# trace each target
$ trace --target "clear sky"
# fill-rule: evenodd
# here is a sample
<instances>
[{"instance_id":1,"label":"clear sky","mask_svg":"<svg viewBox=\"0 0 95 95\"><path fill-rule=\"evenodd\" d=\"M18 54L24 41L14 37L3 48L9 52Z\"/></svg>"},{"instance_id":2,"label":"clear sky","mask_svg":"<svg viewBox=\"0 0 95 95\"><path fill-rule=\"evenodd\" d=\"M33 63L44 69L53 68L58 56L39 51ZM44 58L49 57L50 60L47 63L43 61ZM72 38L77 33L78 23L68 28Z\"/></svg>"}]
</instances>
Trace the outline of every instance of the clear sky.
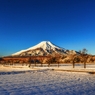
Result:
<instances>
[{"instance_id":1,"label":"clear sky","mask_svg":"<svg viewBox=\"0 0 95 95\"><path fill-rule=\"evenodd\" d=\"M29 48L37 44L42 41L50 41L55 44L66 49L74 50L78 51L84 48L88 49L88 53L93 54L95 55L95 0L0 0L0 56L3 56L12 54L20 50Z\"/></svg>"}]
</instances>

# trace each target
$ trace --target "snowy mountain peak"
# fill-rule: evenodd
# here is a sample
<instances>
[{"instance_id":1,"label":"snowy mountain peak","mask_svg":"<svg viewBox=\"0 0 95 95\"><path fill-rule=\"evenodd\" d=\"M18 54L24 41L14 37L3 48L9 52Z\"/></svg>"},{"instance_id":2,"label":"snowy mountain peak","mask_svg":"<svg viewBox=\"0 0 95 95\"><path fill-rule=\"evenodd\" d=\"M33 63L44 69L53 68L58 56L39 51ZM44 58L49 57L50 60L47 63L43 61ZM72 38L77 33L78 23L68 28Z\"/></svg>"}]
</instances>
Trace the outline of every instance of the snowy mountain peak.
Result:
<instances>
[{"instance_id":1,"label":"snowy mountain peak","mask_svg":"<svg viewBox=\"0 0 95 95\"><path fill-rule=\"evenodd\" d=\"M49 41L43 41L38 44L30 48L29 47L29 51L31 49L41 48L45 50L50 49L59 48L57 49L61 48L53 44Z\"/></svg>"},{"instance_id":2,"label":"snowy mountain peak","mask_svg":"<svg viewBox=\"0 0 95 95\"><path fill-rule=\"evenodd\" d=\"M43 41L38 44L25 50L22 50L16 53L12 54L12 56L42 56L50 54L53 55L51 54L57 53L64 54L62 53L67 54L65 53L70 51L63 48L59 48L61 47L55 45L49 41Z\"/></svg>"}]
</instances>

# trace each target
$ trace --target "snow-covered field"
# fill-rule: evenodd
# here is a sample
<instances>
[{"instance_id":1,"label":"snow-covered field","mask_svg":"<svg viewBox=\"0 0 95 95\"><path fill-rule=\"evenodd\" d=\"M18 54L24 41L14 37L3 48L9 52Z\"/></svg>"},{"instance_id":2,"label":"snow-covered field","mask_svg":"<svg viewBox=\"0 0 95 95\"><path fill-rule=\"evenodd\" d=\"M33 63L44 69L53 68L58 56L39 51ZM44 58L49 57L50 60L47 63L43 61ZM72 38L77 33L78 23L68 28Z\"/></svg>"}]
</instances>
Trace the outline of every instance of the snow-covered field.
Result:
<instances>
[{"instance_id":1,"label":"snow-covered field","mask_svg":"<svg viewBox=\"0 0 95 95\"><path fill-rule=\"evenodd\" d=\"M95 95L95 75L93 74L86 73L80 72L70 72L60 71L56 71L45 69L41 69L43 70L32 70L28 72L28 71L21 73L20 72L20 70L16 70L20 73L5 73L4 75L3 72L0 76L0 95ZM23 72L25 69L25 68L22 70ZM3 69L1 72L2 72L5 70ZM8 70L7 72L9 72Z\"/></svg>"}]
</instances>

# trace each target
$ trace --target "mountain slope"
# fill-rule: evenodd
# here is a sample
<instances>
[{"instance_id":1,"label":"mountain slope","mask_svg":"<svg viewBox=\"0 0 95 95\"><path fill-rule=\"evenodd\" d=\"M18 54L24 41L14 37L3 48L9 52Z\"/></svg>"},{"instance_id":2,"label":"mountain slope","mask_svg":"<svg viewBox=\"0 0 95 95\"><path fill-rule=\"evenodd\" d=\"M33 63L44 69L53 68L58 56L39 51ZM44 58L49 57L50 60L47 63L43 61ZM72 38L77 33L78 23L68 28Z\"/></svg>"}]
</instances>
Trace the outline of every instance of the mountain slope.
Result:
<instances>
[{"instance_id":1,"label":"mountain slope","mask_svg":"<svg viewBox=\"0 0 95 95\"><path fill-rule=\"evenodd\" d=\"M58 46L57 46L53 44L49 41L43 41L38 44L25 50L22 50L16 53L12 54L12 56L45 56L55 54L55 53L60 54L64 54L77 53L75 51L71 50L67 50Z\"/></svg>"}]
</instances>

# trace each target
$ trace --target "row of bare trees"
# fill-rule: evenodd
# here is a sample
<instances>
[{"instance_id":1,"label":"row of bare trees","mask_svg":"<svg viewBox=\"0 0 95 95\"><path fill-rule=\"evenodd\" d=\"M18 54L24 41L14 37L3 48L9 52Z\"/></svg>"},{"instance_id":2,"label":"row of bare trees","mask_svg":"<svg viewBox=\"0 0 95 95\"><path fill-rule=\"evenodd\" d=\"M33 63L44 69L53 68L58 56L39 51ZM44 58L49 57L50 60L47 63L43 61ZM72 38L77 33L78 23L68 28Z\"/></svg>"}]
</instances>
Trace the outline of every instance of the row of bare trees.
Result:
<instances>
[{"instance_id":1,"label":"row of bare trees","mask_svg":"<svg viewBox=\"0 0 95 95\"><path fill-rule=\"evenodd\" d=\"M58 64L58 68L61 62L62 63L71 63L73 67L74 68L75 68L75 64L78 63L83 63L84 64L84 68L86 68L86 64L89 57L91 57L91 55L87 54L87 50L86 49L82 49L84 50L79 51L79 54L73 54L69 56L69 59L68 56L64 55L58 55L58 54L55 56L51 56L47 58L41 59L42 58L38 59L34 59L30 57L26 60L15 60L17 59L13 60L12 59L8 60L2 60L2 58L0 58L0 63L2 64L6 64L13 65L17 63L19 63L23 65L25 64L29 66L30 68L33 63L36 67L38 65L36 64L41 64L42 67L44 65L42 64L47 64L49 68L51 64ZM95 61L95 60L90 58L91 61ZM62 61L63 59L64 61L65 62Z\"/></svg>"},{"instance_id":2,"label":"row of bare trees","mask_svg":"<svg viewBox=\"0 0 95 95\"><path fill-rule=\"evenodd\" d=\"M79 51L79 54L73 54L72 53L71 58L69 58L67 63L71 63L74 69L75 67L76 62L77 63L81 63L84 64L84 68L86 68L86 64L89 57L90 59L91 61L92 59L90 57L92 56L88 54L87 53L87 49L84 48L83 50ZM60 59L64 58L63 59L67 58L65 57L67 56L54 56L56 57L51 57L45 62L49 65L47 66L50 67L50 64L58 64L58 68L61 62Z\"/></svg>"}]
</instances>

